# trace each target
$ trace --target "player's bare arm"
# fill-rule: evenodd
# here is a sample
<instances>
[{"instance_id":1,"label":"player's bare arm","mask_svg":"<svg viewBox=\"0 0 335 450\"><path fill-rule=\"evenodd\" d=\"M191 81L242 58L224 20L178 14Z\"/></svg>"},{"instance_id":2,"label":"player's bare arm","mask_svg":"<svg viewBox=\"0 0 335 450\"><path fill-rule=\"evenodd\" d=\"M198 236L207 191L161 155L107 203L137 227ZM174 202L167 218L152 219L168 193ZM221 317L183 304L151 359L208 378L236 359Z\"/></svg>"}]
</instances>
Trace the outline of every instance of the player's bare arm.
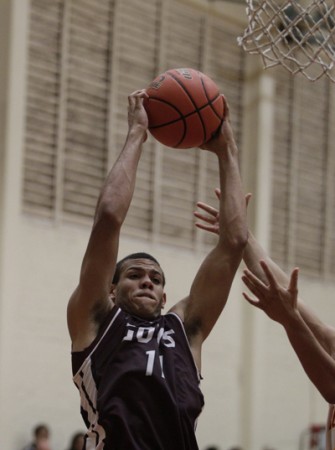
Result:
<instances>
[{"instance_id":1,"label":"player's bare arm","mask_svg":"<svg viewBox=\"0 0 335 450\"><path fill-rule=\"evenodd\" d=\"M180 315L184 322L185 327L196 362L200 369L200 353L202 344L209 334L223 309L226 303L235 274L242 258L243 250L247 241L246 208L239 171L238 160L238 150L233 135L228 112L219 135L204 146L204 150L212 151L217 155L220 175L220 186L222 194L220 201L220 229L225 231L219 234L217 244L204 260L193 282L189 296L171 309Z\"/></svg>"},{"instance_id":2,"label":"player's bare arm","mask_svg":"<svg viewBox=\"0 0 335 450\"><path fill-rule=\"evenodd\" d=\"M260 263L261 260L265 261L268 266L271 270L280 284L286 287L289 283L289 275L279 267L269 256L264 249L251 233L249 231L249 239L243 257L244 261L251 272L264 282L266 282L266 278ZM297 308L303 319L320 344L329 354L334 356L335 350L335 329L323 323L313 310L299 297L297 303Z\"/></svg>"},{"instance_id":3,"label":"player's bare arm","mask_svg":"<svg viewBox=\"0 0 335 450\"><path fill-rule=\"evenodd\" d=\"M247 292L243 294L247 301L254 306L262 310L273 320L281 324L284 328L291 344L307 375L328 403L334 404L335 400L335 386L333 381L335 376L335 361L322 346L313 333L303 318L298 308L298 270L296 267L292 272L287 285L282 285L276 277L274 273L265 261L261 261L260 265L264 273L264 278L260 279L248 269L245 269L242 279L246 285L256 298L252 298Z\"/></svg>"},{"instance_id":4,"label":"player's bare arm","mask_svg":"<svg viewBox=\"0 0 335 450\"><path fill-rule=\"evenodd\" d=\"M148 124L147 116L143 107L143 100L146 91L136 91L128 97L128 134L123 149L107 177L100 194L96 209L93 226L81 267L79 283L71 297L68 306L68 325L74 351L78 351L83 349L92 342L96 335L100 324L100 319L113 305L109 296L112 279L117 259L120 230L126 216L134 191L136 172L142 149L142 144L146 138Z\"/></svg>"}]
</instances>

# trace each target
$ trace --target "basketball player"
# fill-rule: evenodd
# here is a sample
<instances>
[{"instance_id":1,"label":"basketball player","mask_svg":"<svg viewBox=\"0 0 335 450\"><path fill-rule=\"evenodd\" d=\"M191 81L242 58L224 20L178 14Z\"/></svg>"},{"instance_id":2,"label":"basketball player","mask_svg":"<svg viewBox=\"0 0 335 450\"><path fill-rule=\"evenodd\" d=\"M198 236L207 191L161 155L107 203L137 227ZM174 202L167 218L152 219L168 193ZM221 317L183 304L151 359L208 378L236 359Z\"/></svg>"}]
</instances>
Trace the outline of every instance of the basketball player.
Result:
<instances>
[{"instance_id":1,"label":"basketball player","mask_svg":"<svg viewBox=\"0 0 335 450\"><path fill-rule=\"evenodd\" d=\"M284 328L291 344L298 357L301 364L307 375L323 397L329 404L329 411L326 432L327 450L335 450L335 329L323 323L316 315L298 296L298 271L296 267L289 277L269 256L250 232L248 241L243 255L243 259L247 266L243 274L242 279L246 285L258 299L253 299L248 293L243 294L246 300L252 305L262 310L273 320L281 324ZM208 216L195 211L195 216L203 221L196 224L199 228L216 233L219 229L219 211L209 205L199 202L198 207L208 213ZM220 197L220 191L216 190L217 196Z\"/></svg>"},{"instance_id":2,"label":"basketball player","mask_svg":"<svg viewBox=\"0 0 335 450\"><path fill-rule=\"evenodd\" d=\"M219 235L218 243L205 258L185 298L175 304L165 316L161 314L166 304L165 275L157 260L147 253L135 253L117 262L120 232L133 196L137 167L147 135L148 119L142 102L147 93L140 89L129 96L128 117L128 134L122 151L107 177L98 201L92 230L82 264L79 283L70 299L68 307L68 325L72 343L72 362L74 381L80 393L82 416L87 426L86 445L101 450L198 450L195 434L196 422L205 402L199 387L202 346L224 307L247 240L246 207L239 174L237 149L230 124L228 111L220 132L203 148L217 155L222 195L220 203L220 226L225 232Z\"/></svg>"}]
</instances>

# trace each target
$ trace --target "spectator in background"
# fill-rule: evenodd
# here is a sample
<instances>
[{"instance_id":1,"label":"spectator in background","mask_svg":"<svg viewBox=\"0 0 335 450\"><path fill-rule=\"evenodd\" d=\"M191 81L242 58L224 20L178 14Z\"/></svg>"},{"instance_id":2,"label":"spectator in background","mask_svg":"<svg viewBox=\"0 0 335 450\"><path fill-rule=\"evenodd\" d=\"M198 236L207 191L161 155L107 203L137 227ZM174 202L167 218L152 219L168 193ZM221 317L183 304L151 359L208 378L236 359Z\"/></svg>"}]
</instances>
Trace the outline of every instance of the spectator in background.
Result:
<instances>
[{"instance_id":1,"label":"spectator in background","mask_svg":"<svg viewBox=\"0 0 335 450\"><path fill-rule=\"evenodd\" d=\"M50 439L50 431L48 426L44 424L37 424L33 430L33 441L29 444L25 446L22 450L51 450Z\"/></svg>"},{"instance_id":2,"label":"spectator in background","mask_svg":"<svg viewBox=\"0 0 335 450\"><path fill-rule=\"evenodd\" d=\"M70 445L68 448L68 450L83 450L84 445L84 441L85 433L83 432L78 432L74 434L71 439Z\"/></svg>"}]
</instances>

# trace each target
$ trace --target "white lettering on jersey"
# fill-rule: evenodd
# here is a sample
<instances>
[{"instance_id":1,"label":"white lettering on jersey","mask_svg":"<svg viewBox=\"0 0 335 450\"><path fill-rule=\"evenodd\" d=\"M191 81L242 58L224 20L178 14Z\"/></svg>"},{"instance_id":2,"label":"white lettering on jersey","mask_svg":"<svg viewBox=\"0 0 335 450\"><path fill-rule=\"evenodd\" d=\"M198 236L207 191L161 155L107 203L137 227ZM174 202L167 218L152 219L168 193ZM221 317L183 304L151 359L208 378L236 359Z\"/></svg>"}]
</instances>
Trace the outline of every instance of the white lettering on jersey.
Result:
<instances>
[{"instance_id":1,"label":"white lettering on jersey","mask_svg":"<svg viewBox=\"0 0 335 450\"><path fill-rule=\"evenodd\" d=\"M156 357L156 351L154 350L149 350L151 351L146 351L147 358L146 375L147 376L151 376L153 373L154 366L154 362ZM163 355L158 355L161 372L161 377L164 378L165 378L164 372L163 369Z\"/></svg>"},{"instance_id":2,"label":"white lettering on jersey","mask_svg":"<svg viewBox=\"0 0 335 450\"><path fill-rule=\"evenodd\" d=\"M166 332L165 330L162 338L163 344L167 347L175 347L175 342L171 335L175 333L174 330L167 330Z\"/></svg>"},{"instance_id":3,"label":"white lettering on jersey","mask_svg":"<svg viewBox=\"0 0 335 450\"><path fill-rule=\"evenodd\" d=\"M167 347L175 347L175 341L172 336L175 333L174 330L165 330L163 327L159 328L158 332L154 332L156 331L155 327L139 327L137 330L133 324L127 323L128 330L126 334L123 339L123 341L136 341L140 343L146 343L150 342L155 337L159 345L162 340L163 345Z\"/></svg>"},{"instance_id":4,"label":"white lettering on jersey","mask_svg":"<svg viewBox=\"0 0 335 450\"><path fill-rule=\"evenodd\" d=\"M147 328L143 327L139 327L139 328L136 335L138 342L145 343L146 343L150 342L153 336L155 329L154 327L149 327Z\"/></svg>"}]
</instances>

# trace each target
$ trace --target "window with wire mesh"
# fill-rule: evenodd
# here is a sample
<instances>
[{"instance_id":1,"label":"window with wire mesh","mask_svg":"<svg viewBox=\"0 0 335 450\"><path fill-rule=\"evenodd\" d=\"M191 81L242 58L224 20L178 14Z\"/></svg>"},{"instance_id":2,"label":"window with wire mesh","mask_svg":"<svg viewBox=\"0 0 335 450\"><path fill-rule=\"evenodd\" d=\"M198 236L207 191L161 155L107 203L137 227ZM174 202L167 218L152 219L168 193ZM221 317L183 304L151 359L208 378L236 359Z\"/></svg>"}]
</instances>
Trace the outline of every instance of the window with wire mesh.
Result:
<instances>
[{"instance_id":1,"label":"window with wire mesh","mask_svg":"<svg viewBox=\"0 0 335 450\"><path fill-rule=\"evenodd\" d=\"M328 78L321 79L314 83L299 75L294 77L283 69L277 69L276 73L275 120L275 145L273 171L272 238L272 253L274 258L288 269L297 265L307 274L326 277L335 273L334 202L335 149L333 144L335 136L334 126L335 100L334 86Z\"/></svg>"},{"instance_id":2,"label":"window with wire mesh","mask_svg":"<svg viewBox=\"0 0 335 450\"><path fill-rule=\"evenodd\" d=\"M228 93L236 135L240 144L242 124L241 120L244 52L237 46L235 26L196 7L179 1L147 0L102 0L98 2L83 0L56 0L52 2L32 0L30 13L26 126L23 195L24 211L53 218L91 223L98 194L107 173L121 149L127 132L127 95L136 89L144 87L159 73L169 68L182 67L197 68L213 78L223 92ZM216 202L213 191L218 182L216 160L208 153L196 149L178 150L162 147L149 137L139 165L135 194L125 224L127 234L174 244L192 249L196 243L207 246L215 237L195 229L193 214L196 201Z\"/></svg>"}]
</instances>

